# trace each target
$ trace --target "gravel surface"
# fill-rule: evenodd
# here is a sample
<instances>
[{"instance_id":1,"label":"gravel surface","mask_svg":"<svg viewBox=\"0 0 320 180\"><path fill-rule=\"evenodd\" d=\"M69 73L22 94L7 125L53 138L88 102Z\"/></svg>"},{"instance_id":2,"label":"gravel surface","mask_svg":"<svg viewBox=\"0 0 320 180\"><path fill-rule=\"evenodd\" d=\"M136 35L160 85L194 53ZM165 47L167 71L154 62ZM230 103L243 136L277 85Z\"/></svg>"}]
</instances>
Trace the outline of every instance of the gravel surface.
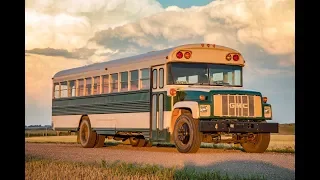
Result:
<instances>
[{"instance_id":1,"label":"gravel surface","mask_svg":"<svg viewBox=\"0 0 320 180\"><path fill-rule=\"evenodd\" d=\"M176 148L160 147L132 147L129 145L121 145L89 149L91 148L83 148L77 144L54 144L32 143L25 143L25 155L36 155L54 159L82 162L89 162L105 160L108 162L119 161L134 163L144 163L160 165L166 167L170 167L174 166L183 168L184 167L194 167L200 170L207 169L220 171L221 172L236 175L242 175L247 176L251 174L264 175L267 179L280 180L295 179L295 155L291 154L271 153L271 152L259 154L242 152L238 150L230 150L216 149L202 148L195 154L184 154L177 152Z\"/></svg>"}]
</instances>

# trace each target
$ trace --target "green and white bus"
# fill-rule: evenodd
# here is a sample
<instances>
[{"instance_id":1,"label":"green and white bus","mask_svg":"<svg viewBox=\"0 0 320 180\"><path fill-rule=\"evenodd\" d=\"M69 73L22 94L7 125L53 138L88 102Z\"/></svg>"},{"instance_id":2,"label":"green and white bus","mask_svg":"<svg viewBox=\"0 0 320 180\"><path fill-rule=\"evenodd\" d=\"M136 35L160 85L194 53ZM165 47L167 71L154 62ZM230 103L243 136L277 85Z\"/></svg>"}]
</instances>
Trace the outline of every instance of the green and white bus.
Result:
<instances>
[{"instance_id":1,"label":"green and white bus","mask_svg":"<svg viewBox=\"0 0 320 180\"><path fill-rule=\"evenodd\" d=\"M268 123L272 118L271 104L267 103L267 98L258 91L243 89L243 70L245 62L241 54L237 51L230 48L212 44L188 44L163 50L149 52L145 54L119 59L61 71L55 74L53 78L52 119L53 128L57 131L67 131L78 132L78 141L84 148L96 148L104 146L105 138L111 138L124 141L129 139L132 146L138 147L149 146L154 142L173 142L180 153L194 153L198 151L201 142L214 143L233 143L240 144L246 152L264 152L268 147L270 140L270 133L278 133L278 123ZM230 139L221 139L222 134L231 134Z\"/></svg>"}]
</instances>

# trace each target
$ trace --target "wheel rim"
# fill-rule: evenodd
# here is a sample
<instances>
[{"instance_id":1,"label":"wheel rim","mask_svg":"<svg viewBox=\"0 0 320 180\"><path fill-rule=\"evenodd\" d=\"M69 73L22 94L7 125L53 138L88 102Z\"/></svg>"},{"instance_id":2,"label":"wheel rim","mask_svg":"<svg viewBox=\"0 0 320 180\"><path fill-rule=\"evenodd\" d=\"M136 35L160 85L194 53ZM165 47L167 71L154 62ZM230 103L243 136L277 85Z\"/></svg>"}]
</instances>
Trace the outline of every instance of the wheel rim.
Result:
<instances>
[{"instance_id":1,"label":"wheel rim","mask_svg":"<svg viewBox=\"0 0 320 180\"><path fill-rule=\"evenodd\" d=\"M83 125L82 127L81 136L81 141L83 142L87 142L89 133L88 132L88 126L87 125Z\"/></svg>"},{"instance_id":2,"label":"wheel rim","mask_svg":"<svg viewBox=\"0 0 320 180\"><path fill-rule=\"evenodd\" d=\"M256 145L258 142L258 134L252 134L252 137L249 138L249 143L253 145Z\"/></svg>"},{"instance_id":3,"label":"wheel rim","mask_svg":"<svg viewBox=\"0 0 320 180\"><path fill-rule=\"evenodd\" d=\"M187 144L189 142L190 138L190 130L188 124L184 123L180 126L180 127L178 131L178 136L179 142L180 140L183 144Z\"/></svg>"}]
</instances>

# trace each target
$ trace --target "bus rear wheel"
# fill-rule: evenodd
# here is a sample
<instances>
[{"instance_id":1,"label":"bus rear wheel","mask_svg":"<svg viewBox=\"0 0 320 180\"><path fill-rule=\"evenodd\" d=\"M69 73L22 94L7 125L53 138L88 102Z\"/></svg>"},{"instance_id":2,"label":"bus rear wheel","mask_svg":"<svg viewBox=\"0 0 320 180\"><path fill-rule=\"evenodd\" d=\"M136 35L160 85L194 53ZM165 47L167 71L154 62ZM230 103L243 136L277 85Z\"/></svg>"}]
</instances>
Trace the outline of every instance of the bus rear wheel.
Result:
<instances>
[{"instance_id":1,"label":"bus rear wheel","mask_svg":"<svg viewBox=\"0 0 320 180\"><path fill-rule=\"evenodd\" d=\"M97 136L96 132L92 131L91 126L88 120L82 120L82 121L80 125L79 135L80 143L84 148L93 148L95 146L97 138Z\"/></svg>"},{"instance_id":2,"label":"bus rear wheel","mask_svg":"<svg viewBox=\"0 0 320 180\"><path fill-rule=\"evenodd\" d=\"M95 145L94 147L96 148L100 148L104 146L104 144L106 136L97 134Z\"/></svg>"},{"instance_id":3,"label":"bus rear wheel","mask_svg":"<svg viewBox=\"0 0 320 180\"><path fill-rule=\"evenodd\" d=\"M246 143L242 143L241 145L245 151L245 152L252 153L261 153L266 152L264 151L268 148L270 141L270 133L259 133L255 134L250 134Z\"/></svg>"},{"instance_id":4,"label":"bus rear wheel","mask_svg":"<svg viewBox=\"0 0 320 180\"><path fill-rule=\"evenodd\" d=\"M175 123L173 135L174 137L174 142L177 149L180 153L196 153L200 147L201 143L201 134L198 129L199 124L199 120L192 117L191 114L183 114L181 115L180 115Z\"/></svg>"}]
</instances>

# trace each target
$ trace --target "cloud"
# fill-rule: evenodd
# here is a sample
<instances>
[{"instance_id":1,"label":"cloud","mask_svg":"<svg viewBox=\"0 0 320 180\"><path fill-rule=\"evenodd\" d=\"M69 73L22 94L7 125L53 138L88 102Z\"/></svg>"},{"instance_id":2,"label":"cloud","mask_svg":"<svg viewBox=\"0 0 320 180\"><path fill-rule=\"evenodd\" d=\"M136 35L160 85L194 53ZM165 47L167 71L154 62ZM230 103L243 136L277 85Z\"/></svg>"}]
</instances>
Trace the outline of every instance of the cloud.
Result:
<instances>
[{"instance_id":1,"label":"cloud","mask_svg":"<svg viewBox=\"0 0 320 180\"><path fill-rule=\"evenodd\" d=\"M50 15L41 13L34 10L26 10L26 14L25 18L26 24L26 49L41 48L45 48L49 47L54 48L71 50L75 48L80 48L87 43L87 39L91 37L92 32L90 23L86 19L85 17L78 17L63 13L56 15Z\"/></svg>"},{"instance_id":2,"label":"cloud","mask_svg":"<svg viewBox=\"0 0 320 180\"><path fill-rule=\"evenodd\" d=\"M157 50L187 43L194 43L205 42L219 44L243 51L250 46L259 46L267 53L275 55L294 54L294 0L272 0L268 1L234 0L215 1L205 6L194 6L184 9L175 6L171 6L165 9L155 0L134 1L114 0L109 1L95 0L90 2L83 0L75 2L74 0L56 1L49 0L41 1L35 1L26 1L26 46L28 50L36 48L46 48L63 49L74 55L64 57L78 57L76 49L84 48L97 50L94 54L90 50L91 57L81 56L88 59L88 64L110 58L137 54L153 50ZM111 54L97 53L105 50L111 51ZM92 48L90 44L96 44L99 48ZM291 64L282 60L281 64Z\"/></svg>"},{"instance_id":3,"label":"cloud","mask_svg":"<svg viewBox=\"0 0 320 180\"><path fill-rule=\"evenodd\" d=\"M97 32L90 40L107 48L123 52L131 48L141 48L146 51L155 48L160 45L164 47L179 45L185 42L191 43L203 41L227 46L244 51L247 46L254 45L261 47L267 53L276 55L289 54L294 53L294 4L292 0L278 1L263 1L241 0L227 0L223 1L214 1L208 5L203 7L194 7L187 9L183 9L173 6L169 7L163 12L140 20L136 22L113 28Z\"/></svg>"},{"instance_id":4,"label":"cloud","mask_svg":"<svg viewBox=\"0 0 320 180\"><path fill-rule=\"evenodd\" d=\"M97 31L111 27L111 28L128 23L147 16L163 11L162 7L157 1L149 0L130 1L122 0L93 0L89 1L85 0L26 0L26 7L25 17L26 27L26 49L41 48L51 48L71 50L82 47L86 44L88 39Z\"/></svg>"},{"instance_id":5,"label":"cloud","mask_svg":"<svg viewBox=\"0 0 320 180\"><path fill-rule=\"evenodd\" d=\"M95 49L91 49L83 48L75 49L74 51L70 52L68 50L62 49L46 48L42 49L40 48L36 48L31 50L27 50L24 52L29 53L42 55L49 56L59 56L67 58L82 59L86 59L90 57L94 54L96 50Z\"/></svg>"}]
</instances>

